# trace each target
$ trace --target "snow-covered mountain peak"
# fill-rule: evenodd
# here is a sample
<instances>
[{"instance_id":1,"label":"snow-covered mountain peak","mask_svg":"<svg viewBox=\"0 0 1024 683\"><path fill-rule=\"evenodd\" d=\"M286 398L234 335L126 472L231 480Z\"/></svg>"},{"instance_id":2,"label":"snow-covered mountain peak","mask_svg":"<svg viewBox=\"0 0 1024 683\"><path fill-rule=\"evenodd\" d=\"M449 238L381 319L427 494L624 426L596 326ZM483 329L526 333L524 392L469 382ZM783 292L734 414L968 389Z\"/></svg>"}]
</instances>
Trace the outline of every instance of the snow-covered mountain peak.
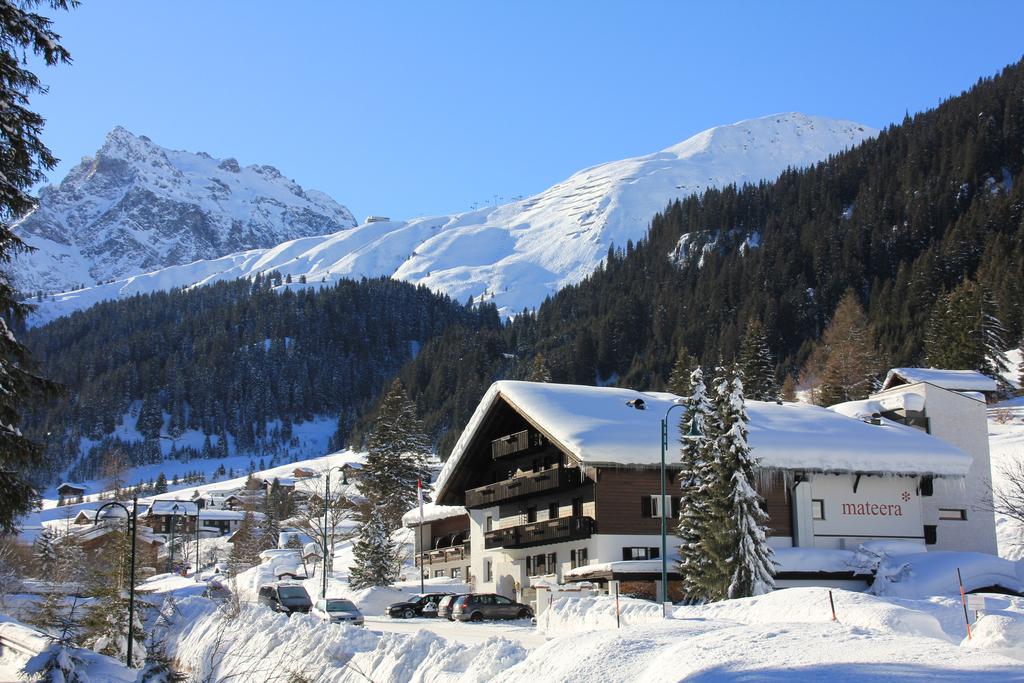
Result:
<instances>
[{"instance_id":1,"label":"snow-covered mountain peak","mask_svg":"<svg viewBox=\"0 0 1024 683\"><path fill-rule=\"evenodd\" d=\"M536 306L563 287L581 281L601 263L611 245L621 246L644 237L653 215L673 200L715 187L774 178L787 168L811 165L875 135L874 130L857 123L791 113L769 116L710 129L658 152L590 167L531 197L500 206L446 216L425 217L406 221L377 221L318 237L300 236L270 248L239 251L218 258L142 274L80 292L69 293L42 304L36 319L38 323L105 299L252 275L275 270L314 286L342 278L389 276L442 291L458 300L493 301L505 315ZM306 191L306 199L316 203L323 195ZM255 172L251 166L239 172Z\"/></svg>"},{"instance_id":2,"label":"snow-covered mountain peak","mask_svg":"<svg viewBox=\"0 0 1024 683\"><path fill-rule=\"evenodd\" d=\"M351 213L324 193L305 190L271 165L240 166L235 158L217 159L203 152L196 153L167 149L120 126L110 131L94 157L86 157L57 185L41 190L39 207L14 225L18 234L38 251L15 262L15 282L22 291L62 291L161 268L214 258L240 250L271 247L285 240L339 231L356 225Z\"/></svg>"}]
</instances>

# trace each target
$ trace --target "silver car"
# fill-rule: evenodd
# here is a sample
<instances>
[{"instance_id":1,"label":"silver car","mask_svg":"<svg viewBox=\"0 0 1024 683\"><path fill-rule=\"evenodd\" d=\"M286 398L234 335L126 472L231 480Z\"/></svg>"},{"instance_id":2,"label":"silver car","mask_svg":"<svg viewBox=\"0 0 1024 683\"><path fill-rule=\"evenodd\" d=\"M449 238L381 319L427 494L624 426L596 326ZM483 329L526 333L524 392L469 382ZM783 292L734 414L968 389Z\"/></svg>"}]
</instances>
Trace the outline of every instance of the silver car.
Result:
<instances>
[{"instance_id":1,"label":"silver car","mask_svg":"<svg viewBox=\"0 0 1024 683\"><path fill-rule=\"evenodd\" d=\"M348 599L318 599L311 611L311 615L330 623L345 623L355 626L364 626L364 617L355 605Z\"/></svg>"}]
</instances>

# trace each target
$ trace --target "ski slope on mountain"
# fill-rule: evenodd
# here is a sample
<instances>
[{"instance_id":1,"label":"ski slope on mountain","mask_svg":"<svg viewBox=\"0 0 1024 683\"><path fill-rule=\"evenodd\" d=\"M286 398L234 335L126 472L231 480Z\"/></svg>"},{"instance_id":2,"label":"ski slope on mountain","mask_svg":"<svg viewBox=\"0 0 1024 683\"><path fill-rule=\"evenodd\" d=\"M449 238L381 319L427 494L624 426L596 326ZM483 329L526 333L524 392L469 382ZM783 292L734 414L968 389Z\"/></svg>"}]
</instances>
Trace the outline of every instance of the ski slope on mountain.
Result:
<instances>
[{"instance_id":1,"label":"ski slope on mountain","mask_svg":"<svg viewBox=\"0 0 1024 683\"><path fill-rule=\"evenodd\" d=\"M176 287L186 287L276 270L314 286L341 278L389 276L443 292L458 300L493 301L506 316L540 304L547 296L586 277L602 262L610 246L623 247L644 237L652 217L672 200L709 188L773 178L787 168L810 165L873 136L877 131L853 122L786 113L710 129L659 152L588 168L532 197L496 207L447 216L424 217L406 221L378 221L321 236L289 240L271 248L250 250L119 279L115 282L55 296L42 302L34 320L36 325L105 300Z\"/></svg>"}]
</instances>

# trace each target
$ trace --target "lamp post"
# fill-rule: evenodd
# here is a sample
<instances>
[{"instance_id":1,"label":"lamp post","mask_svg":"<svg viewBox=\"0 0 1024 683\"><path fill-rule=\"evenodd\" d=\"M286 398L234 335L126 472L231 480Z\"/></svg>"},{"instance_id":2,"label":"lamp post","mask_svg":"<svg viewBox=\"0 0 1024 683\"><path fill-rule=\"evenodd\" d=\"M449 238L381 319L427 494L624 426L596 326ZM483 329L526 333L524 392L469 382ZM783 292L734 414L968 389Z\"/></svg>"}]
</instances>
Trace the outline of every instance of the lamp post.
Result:
<instances>
[{"instance_id":1,"label":"lamp post","mask_svg":"<svg viewBox=\"0 0 1024 683\"><path fill-rule=\"evenodd\" d=\"M168 562L168 573L173 572L174 542L174 535L178 512L180 508L177 504L174 504L171 509L172 514L170 530L170 538Z\"/></svg>"},{"instance_id":2,"label":"lamp post","mask_svg":"<svg viewBox=\"0 0 1024 683\"><path fill-rule=\"evenodd\" d=\"M126 666L131 669L134 634L134 616L136 549L137 511L137 496L133 496L131 512L123 503L115 501L108 502L97 509L94 518L94 523L98 525L100 513L105 509L114 506L121 508L124 512L129 523L131 539L129 590L128 640L127 645Z\"/></svg>"},{"instance_id":3,"label":"lamp post","mask_svg":"<svg viewBox=\"0 0 1024 683\"><path fill-rule=\"evenodd\" d=\"M200 558L200 525L199 508L197 502L195 522L196 550L195 557L194 577L197 581L200 568L199 564Z\"/></svg>"},{"instance_id":4,"label":"lamp post","mask_svg":"<svg viewBox=\"0 0 1024 683\"><path fill-rule=\"evenodd\" d=\"M327 469L325 476L325 495L323 504L324 508L323 541L323 559L322 581L321 598L326 599L328 562L328 555L331 554L328 543L328 524L330 516L330 495L329 490L331 473L335 470L341 471L342 475L342 479L341 484L347 487L348 485L346 472L342 466L335 466ZM333 530L332 528L331 539L333 542Z\"/></svg>"},{"instance_id":5,"label":"lamp post","mask_svg":"<svg viewBox=\"0 0 1024 683\"><path fill-rule=\"evenodd\" d=\"M661 444L660 475L661 497L659 507L659 511L661 519L661 578L662 594L661 599L663 610L663 616L667 616L665 605L668 601L667 564L667 519L666 500L666 453L668 445L668 417L673 409L684 406L684 403L675 401L666 411L661 421ZM671 503L668 509L671 510Z\"/></svg>"}]
</instances>

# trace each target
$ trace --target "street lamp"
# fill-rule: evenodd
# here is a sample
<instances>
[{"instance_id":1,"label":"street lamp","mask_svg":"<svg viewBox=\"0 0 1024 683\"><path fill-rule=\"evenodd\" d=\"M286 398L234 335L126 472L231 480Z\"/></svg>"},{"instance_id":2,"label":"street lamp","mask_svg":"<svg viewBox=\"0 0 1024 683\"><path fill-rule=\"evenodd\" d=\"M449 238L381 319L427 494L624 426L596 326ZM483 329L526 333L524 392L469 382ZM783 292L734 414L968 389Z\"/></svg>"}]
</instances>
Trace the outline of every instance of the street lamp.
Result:
<instances>
[{"instance_id":1,"label":"street lamp","mask_svg":"<svg viewBox=\"0 0 1024 683\"><path fill-rule=\"evenodd\" d=\"M129 522L131 541L129 591L128 640L127 644L126 665L131 669L134 634L135 573L136 553L137 507L137 496L133 496L131 512L124 504L117 501L111 501L101 506L96 512L94 518L94 524L98 524L100 515L106 508L117 507L121 508ZM103 517L120 517L112 509Z\"/></svg>"},{"instance_id":2,"label":"street lamp","mask_svg":"<svg viewBox=\"0 0 1024 683\"><path fill-rule=\"evenodd\" d=\"M661 521L661 556L662 562L661 577L663 616L667 616L665 605L668 601L667 560L667 528L665 503L666 491L666 453L668 445L668 417L673 409L686 406L677 400L670 405L661 421L661 447L660 470L661 499L659 505L659 510Z\"/></svg>"},{"instance_id":3,"label":"street lamp","mask_svg":"<svg viewBox=\"0 0 1024 683\"><path fill-rule=\"evenodd\" d=\"M177 518L179 507L176 503L171 507L172 516L170 530L170 538L168 562L168 573L173 572L174 542L174 535Z\"/></svg>"},{"instance_id":4,"label":"street lamp","mask_svg":"<svg viewBox=\"0 0 1024 683\"><path fill-rule=\"evenodd\" d=\"M327 469L325 473L325 495L323 503L324 511L324 523L322 528L323 534L323 558L322 583L321 598L326 599L328 562L328 556L330 553L328 543L328 524L330 508L330 495L329 490L331 473L335 470L341 471L342 475L342 479L341 484L348 487L347 474L343 466L335 466ZM332 527L331 538L331 548L333 548L333 529Z\"/></svg>"}]
</instances>

